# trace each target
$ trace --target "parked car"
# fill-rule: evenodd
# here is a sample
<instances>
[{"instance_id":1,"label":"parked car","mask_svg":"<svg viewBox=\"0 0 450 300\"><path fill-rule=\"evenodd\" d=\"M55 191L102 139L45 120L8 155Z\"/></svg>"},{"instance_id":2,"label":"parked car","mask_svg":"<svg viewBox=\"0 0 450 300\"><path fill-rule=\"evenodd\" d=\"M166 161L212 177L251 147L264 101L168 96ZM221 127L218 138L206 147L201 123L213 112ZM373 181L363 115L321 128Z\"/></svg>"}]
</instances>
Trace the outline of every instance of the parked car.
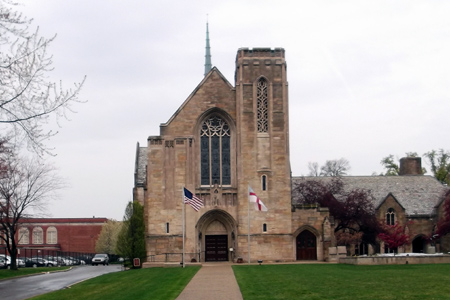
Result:
<instances>
[{"instance_id":1,"label":"parked car","mask_svg":"<svg viewBox=\"0 0 450 300\"><path fill-rule=\"evenodd\" d=\"M33 257L35 258L26 258L25 261L25 266L28 267L35 267L33 268L40 267L45 267L47 266L45 260L41 258Z\"/></svg>"},{"instance_id":2,"label":"parked car","mask_svg":"<svg viewBox=\"0 0 450 300\"><path fill-rule=\"evenodd\" d=\"M2 259L5 268L9 268L10 267L10 263L11 261L9 256L2 254L0 254L0 259Z\"/></svg>"},{"instance_id":3,"label":"parked car","mask_svg":"<svg viewBox=\"0 0 450 300\"><path fill-rule=\"evenodd\" d=\"M20 267L25 267L25 260L22 258L18 258L17 260L16 258L17 266Z\"/></svg>"},{"instance_id":4,"label":"parked car","mask_svg":"<svg viewBox=\"0 0 450 300\"><path fill-rule=\"evenodd\" d=\"M5 258L4 257L0 257L0 269L7 268L7 263Z\"/></svg>"},{"instance_id":5,"label":"parked car","mask_svg":"<svg viewBox=\"0 0 450 300\"><path fill-rule=\"evenodd\" d=\"M76 263L73 259L73 258L66 256L64 257L62 257L66 262L67 265L76 265Z\"/></svg>"},{"instance_id":6,"label":"parked car","mask_svg":"<svg viewBox=\"0 0 450 300\"><path fill-rule=\"evenodd\" d=\"M0 258L2 258L5 264L4 268L9 268L11 265L11 257L8 255L0 254ZM16 261L16 266L19 267L25 267L25 264L23 260L19 258L17 258Z\"/></svg>"},{"instance_id":7,"label":"parked car","mask_svg":"<svg viewBox=\"0 0 450 300\"><path fill-rule=\"evenodd\" d=\"M65 266L66 264L64 260L60 257L53 256L49 255L45 255L47 256L42 257L46 260L50 263L51 263L56 266Z\"/></svg>"},{"instance_id":8,"label":"parked car","mask_svg":"<svg viewBox=\"0 0 450 300\"><path fill-rule=\"evenodd\" d=\"M34 262L40 262L38 263L43 265L41 266L49 267L58 266L58 264L57 262L48 260L42 257L32 257L30 260Z\"/></svg>"},{"instance_id":9,"label":"parked car","mask_svg":"<svg viewBox=\"0 0 450 300\"><path fill-rule=\"evenodd\" d=\"M101 264L106 265L110 264L109 263L109 256L106 254L96 254L92 259L92 264L93 266Z\"/></svg>"}]
</instances>

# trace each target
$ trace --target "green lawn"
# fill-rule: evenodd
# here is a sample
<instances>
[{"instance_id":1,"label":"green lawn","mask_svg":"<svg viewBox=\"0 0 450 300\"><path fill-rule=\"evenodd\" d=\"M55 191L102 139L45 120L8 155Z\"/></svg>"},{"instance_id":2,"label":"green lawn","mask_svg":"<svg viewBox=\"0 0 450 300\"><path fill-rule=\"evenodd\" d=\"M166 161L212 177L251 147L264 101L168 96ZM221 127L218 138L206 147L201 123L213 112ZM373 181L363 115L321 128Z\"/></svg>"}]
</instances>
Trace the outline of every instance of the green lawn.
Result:
<instances>
[{"instance_id":1,"label":"green lawn","mask_svg":"<svg viewBox=\"0 0 450 300\"><path fill-rule=\"evenodd\" d=\"M439 299L450 299L450 264L420 265L359 266L335 264L298 264L292 265L233 266L236 277L245 300L303 299L307 300L318 299L356 299L360 300L367 299L418 299L422 300Z\"/></svg>"},{"instance_id":2,"label":"green lawn","mask_svg":"<svg viewBox=\"0 0 450 300\"><path fill-rule=\"evenodd\" d=\"M418 299L422 300L439 299L450 299L450 264L418 265L360 266L334 264L320 264L266 265L234 265L233 269L245 300L265 299L270 300L283 299L332 300L347 299L357 300L372 299L380 300L387 299ZM81 283L69 288L33 298L41 300L57 299L86 300L105 299L109 300L124 299L139 300L143 299L168 300L175 299L199 269L199 267L188 267L186 268L153 268L127 271L107 274Z\"/></svg>"},{"instance_id":3,"label":"green lawn","mask_svg":"<svg viewBox=\"0 0 450 300\"><path fill-rule=\"evenodd\" d=\"M68 289L61 290L35 297L30 299L49 300L60 300L67 299L74 300L78 299L83 300L95 300L99 299L116 300L122 299L127 300L131 299L136 300L146 299L159 300L168 300L175 299L189 282L192 277L196 274L200 267L187 267L185 268L152 268L132 270L107 274L85 281L75 285Z\"/></svg>"}]
</instances>

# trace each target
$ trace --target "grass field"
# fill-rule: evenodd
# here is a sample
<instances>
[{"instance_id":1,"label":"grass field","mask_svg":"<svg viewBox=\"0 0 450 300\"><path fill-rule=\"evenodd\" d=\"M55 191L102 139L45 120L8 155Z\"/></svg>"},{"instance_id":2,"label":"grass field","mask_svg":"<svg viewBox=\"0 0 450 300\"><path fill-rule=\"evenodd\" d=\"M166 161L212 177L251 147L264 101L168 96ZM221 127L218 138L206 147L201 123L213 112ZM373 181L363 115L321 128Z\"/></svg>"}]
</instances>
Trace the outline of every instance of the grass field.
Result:
<instances>
[{"instance_id":1,"label":"grass field","mask_svg":"<svg viewBox=\"0 0 450 300\"><path fill-rule=\"evenodd\" d=\"M74 300L78 299L83 300L131 300L151 299L154 300L168 300L175 299L181 292L200 268L201 267L189 267L185 268L153 268L132 270L107 274L79 283L67 289L57 291L32 298L33 299L58 300L69 299Z\"/></svg>"},{"instance_id":2,"label":"grass field","mask_svg":"<svg viewBox=\"0 0 450 300\"><path fill-rule=\"evenodd\" d=\"M237 280L245 300L276 299L303 299L307 300L318 299L356 299L360 300L367 299L375 299L379 300L388 299L418 299L422 300L439 299L450 299L450 264L417 265L358 266L335 264L299 264L292 265L233 266Z\"/></svg>"},{"instance_id":3,"label":"grass field","mask_svg":"<svg viewBox=\"0 0 450 300\"><path fill-rule=\"evenodd\" d=\"M245 300L311 299L331 299L335 300L344 299L360 300L373 299L379 300L390 299L426 300L437 299L450 299L450 264L416 265L359 266L335 264L321 264L267 265L234 265L233 269ZM108 300L125 299L142 300L140 299L169 300L175 299L199 269L199 267L189 267L185 268L155 268L135 270L107 274L78 284L68 289L58 291L33 298L40 300L62 299L85 300L107 299Z\"/></svg>"}]
</instances>

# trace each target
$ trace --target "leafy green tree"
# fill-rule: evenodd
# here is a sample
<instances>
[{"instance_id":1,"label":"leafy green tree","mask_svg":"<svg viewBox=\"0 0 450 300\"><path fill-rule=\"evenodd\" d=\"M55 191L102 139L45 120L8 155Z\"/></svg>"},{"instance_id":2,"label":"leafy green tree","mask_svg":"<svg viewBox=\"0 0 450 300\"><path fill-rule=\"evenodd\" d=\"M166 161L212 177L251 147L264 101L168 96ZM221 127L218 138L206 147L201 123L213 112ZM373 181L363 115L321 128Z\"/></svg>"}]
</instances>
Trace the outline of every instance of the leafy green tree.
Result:
<instances>
[{"instance_id":1,"label":"leafy green tree","mask_svg":"<svg viewBox=\"0 0 450 300\"><path fill-rule=\"evenodd\" d=\"M398 176L400 171L399 166L396 162L395 164L394 155L393 156L392 154L388 156L383 158L380 163L381 163L386 170L386 171L383 175L383 173L380 175L391 176Z\"/></svg>"},{"instance_id":2,"label":"leafy green tree","mask_svg":"<svg viewBox=\"0 0 450 300\"><path fill-rule=\"evenodd\" d=\"M129 202L126 208L123 222L121 230L118 237L117 245L116 249L117 253L125 258L131 259L136 258L140 258L142 263L146 258L145 235L144 212L143 208L139 202Z\"/></svg>"},{"instance_id":3,"label":"leafy green tree","mask_svg":"<svg viewBox=\"0 0 450 300\"><path fill-rule=\"evenodd\" d=\"M450 151L445 151L442 149L437 150L432 150L424 154L425 157L428 161L431 167L431 170L435 178L439 181L444 184L450 184L450 180L449 176L450 172Z\"/></svg>"},{"instance_id":4,"label":"leafy green tree","mask_svg":"<svg viewBox=\"0 0 450 300\"><path fill-rule=\"evenodd\" d=\"M114 220L108 220L103 226L95 247L96 252L99 253L116 254L117 239L122 227L122 222Z\"/></svg>"}]
</instances>

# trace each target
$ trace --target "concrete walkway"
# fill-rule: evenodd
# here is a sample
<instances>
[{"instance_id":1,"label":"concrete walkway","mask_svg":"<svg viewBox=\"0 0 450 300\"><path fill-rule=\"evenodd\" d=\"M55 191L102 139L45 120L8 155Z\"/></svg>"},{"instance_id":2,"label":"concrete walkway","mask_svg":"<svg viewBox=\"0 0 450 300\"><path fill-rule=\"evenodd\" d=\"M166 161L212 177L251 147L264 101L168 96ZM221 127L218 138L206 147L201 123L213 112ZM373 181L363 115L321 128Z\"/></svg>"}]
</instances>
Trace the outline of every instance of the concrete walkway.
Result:
<instances>
[{"instance_id":1,"label":"concrete walkway","mask_svg":"<svg viewBox=\"0 0 450 300\"><path fill-rule=\"evenodd\" d=\"M209 300L213 299L218 300L243 300L243 298L233 272L230 264L226 263L208 263L203 265L202 267L196 274L178 297L176 300L204 300L202 299Z\"/></svg>"}]
</instances>

